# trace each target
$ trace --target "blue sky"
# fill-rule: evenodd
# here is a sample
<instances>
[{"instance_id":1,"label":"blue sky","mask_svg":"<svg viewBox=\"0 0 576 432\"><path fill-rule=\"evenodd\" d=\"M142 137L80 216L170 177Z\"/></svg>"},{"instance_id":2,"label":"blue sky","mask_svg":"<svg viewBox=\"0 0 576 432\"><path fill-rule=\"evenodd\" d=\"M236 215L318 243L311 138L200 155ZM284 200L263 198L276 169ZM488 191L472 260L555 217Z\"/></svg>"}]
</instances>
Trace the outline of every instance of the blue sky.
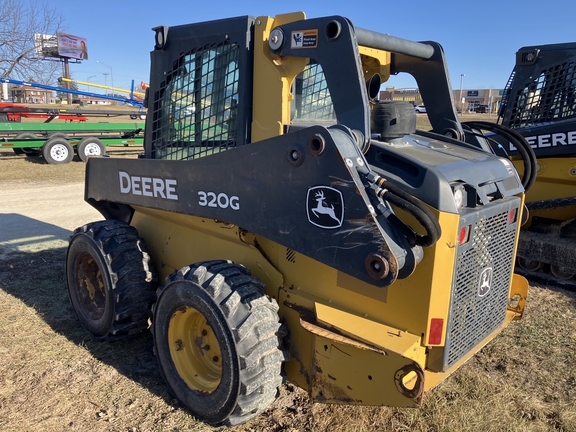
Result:
<instances>
[{"instance_id":1,"label":"blue sky","mask_svg":"<svg viewBox=\"0 0 576 432\"><path fill-rule=\"evenodd\" d=\"M154 35L150 28L160 25L170 26L243 15L273 15L303 10L309 18L332 15L341 15L350 19L355 26L415 41L433 40L444 47L453 90L459 88L463 73L463 89L504 88L514 64L516 51L522 46L576 41L576 0L521 0L485 0L481 1L429 0L360 2L352 0L271 2L259 0L182 1L178 0L153 1L149 0L109 0L87 1L51 0L50 5L59 10L65 19L65 31L88 40L89 60L70 65L71 76L77 80L104 84L104 73L112 73L115 87L128 89L132 79L138 84L149 79L149 54L154 44ZM383 86L415 87L414 80L409 76L397 76ZM109 74L107 80L110 86L111 80Z\"/></svg>"}]
</instances>

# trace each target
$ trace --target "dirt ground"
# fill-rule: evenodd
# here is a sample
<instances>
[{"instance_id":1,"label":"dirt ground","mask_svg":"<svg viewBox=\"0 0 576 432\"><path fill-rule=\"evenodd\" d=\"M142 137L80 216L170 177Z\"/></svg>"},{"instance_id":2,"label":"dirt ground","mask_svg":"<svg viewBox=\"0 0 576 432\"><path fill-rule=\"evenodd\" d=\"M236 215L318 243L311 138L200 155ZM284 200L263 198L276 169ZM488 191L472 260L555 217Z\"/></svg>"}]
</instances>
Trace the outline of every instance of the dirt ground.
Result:
<instances>
[{"instance_id":1,"label":"dirt ground","mask_svg":"<svg viewBox=\"0 0 576 432\"><path fill-rule=\"evenodd\" d=\"M0 184L0 192L2 199L0 206L0 216L2 220L0 234L0 256L13 252L37 252L42 250L53 249L67 246L69 236L75 228L91 221L102 219L101 214L83 200L84 184L80 180L69 184L19 184L15 187L8 187L4 184Z\"/></svg>"}]
</instances>

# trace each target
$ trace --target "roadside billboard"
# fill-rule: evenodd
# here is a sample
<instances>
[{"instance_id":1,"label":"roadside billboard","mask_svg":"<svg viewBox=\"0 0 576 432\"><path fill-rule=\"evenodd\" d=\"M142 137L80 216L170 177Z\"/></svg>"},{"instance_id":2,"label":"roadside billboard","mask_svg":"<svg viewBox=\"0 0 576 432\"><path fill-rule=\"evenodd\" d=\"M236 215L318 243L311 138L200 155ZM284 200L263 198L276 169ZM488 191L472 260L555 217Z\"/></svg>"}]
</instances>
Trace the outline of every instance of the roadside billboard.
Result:
<instances>
[{"instance_id":1,"label":"roadside billboard","mask_svg":"<svg viewBox=\"0 0 576 432\"><path fill-rule=\"evenodd\" d=\"M87 42L85 38L80 37L64 33L57 32L58 48L58 56L63 57L72 58L82 60L88 60Z\"/></svg>"}]
</instances>

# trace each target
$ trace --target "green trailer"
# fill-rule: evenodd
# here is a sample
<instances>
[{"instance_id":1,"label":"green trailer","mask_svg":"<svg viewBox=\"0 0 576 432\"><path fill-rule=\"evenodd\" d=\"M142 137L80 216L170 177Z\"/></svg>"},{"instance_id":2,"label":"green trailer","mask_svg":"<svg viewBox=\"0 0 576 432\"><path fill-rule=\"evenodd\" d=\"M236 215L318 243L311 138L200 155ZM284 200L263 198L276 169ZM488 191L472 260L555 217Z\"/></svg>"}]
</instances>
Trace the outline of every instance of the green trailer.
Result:
<instances>
[{"instance_id":1,"label":"green trailer","mask_svg":"<svg viewBox=\"0 0 576 432\"><path fill-rule=\"evenodd\" d=\"M43 156L46 161L51 164L61 164L68 163L73 159L75 150L81 160L85 161L90 156L98 156L105 155L107 146L115 145L130 146L143 144L144 130L144 123L137 122L117 123L21 123L12 122L8 123L0 123L0 148L11 148L17 154L23 154L27 156Z\"/></svg>"}]
</instances>

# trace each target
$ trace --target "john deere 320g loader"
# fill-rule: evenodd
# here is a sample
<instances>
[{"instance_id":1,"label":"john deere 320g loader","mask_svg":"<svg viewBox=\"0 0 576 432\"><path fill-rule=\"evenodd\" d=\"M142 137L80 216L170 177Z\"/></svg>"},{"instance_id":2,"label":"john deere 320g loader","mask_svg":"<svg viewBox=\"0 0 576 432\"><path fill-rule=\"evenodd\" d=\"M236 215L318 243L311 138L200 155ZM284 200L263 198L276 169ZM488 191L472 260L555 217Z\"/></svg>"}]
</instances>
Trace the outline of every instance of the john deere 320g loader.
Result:
<instances>
[{"instance_id":1,"label":"john deere 320g loader","mask_svg":"<svg viewBox=\"0 0 576 432\"><path fill-rule=\"evenodd\" d=\"M181 26L155 28L144 153L139 159L97 157L88 159L85 197L106 219L76 229L67 252L67 281L73 307L80 323L98 339L112 340L132 336L151 326L160 371L172 393L198 418L215 425L233 425L247 421L265 410L276 397L278 387L285 378L307 390L315 402L415 407L422 404L423 396L523 313L528 283L513 272L524 189L511 163L464 141L465 133L455 113L442 46L433 42L417 43L354 27L348 19L336 16L307 20L303 12L272 17L243 17ZM416 78L433 128L431 132L415 131L415 111L410 103L375 101L381 83L396 73L410 73Z\"/></svg>"}]
</instances>

